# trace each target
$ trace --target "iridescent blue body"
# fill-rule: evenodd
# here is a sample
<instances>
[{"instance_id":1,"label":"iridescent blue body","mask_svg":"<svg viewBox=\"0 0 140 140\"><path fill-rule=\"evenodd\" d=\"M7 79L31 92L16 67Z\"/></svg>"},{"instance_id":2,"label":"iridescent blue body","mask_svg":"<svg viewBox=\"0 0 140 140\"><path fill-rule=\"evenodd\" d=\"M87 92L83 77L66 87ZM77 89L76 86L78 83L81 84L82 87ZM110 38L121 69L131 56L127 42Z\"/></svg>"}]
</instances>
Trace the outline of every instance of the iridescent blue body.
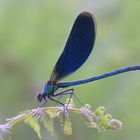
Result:
<instances>
[{"instance_id":1,"label":"iridescent blue body","mask_svg":"<svg viewBox=\"0 0 140 140\"><path fill-rule=\"evenodd\" d=\"M56 91L60 88L65 88L71 86L73 86L90 82L105 78L111 76L129 71L140 70L140 65L130 66L102 74L98 76L91 77L83 80L79 80L70 82L63 82L65 83L58 82L61 80L74 72L82 66L89 56L93 49L94 44L96 35L96 32L95 19L90 13L86 12L82 12L76 19L74 23L70 34L63 51L54 67L49 81L45 84L44 88L43 93L37 95L37 99L40 103L43 99L47 100L47 98L63 105L64 104L54 99L53 98L53 97L66 94L73 94L73 89L69 89L65 91L56 94L55 90Z\"/></svg>"}]
</instances>

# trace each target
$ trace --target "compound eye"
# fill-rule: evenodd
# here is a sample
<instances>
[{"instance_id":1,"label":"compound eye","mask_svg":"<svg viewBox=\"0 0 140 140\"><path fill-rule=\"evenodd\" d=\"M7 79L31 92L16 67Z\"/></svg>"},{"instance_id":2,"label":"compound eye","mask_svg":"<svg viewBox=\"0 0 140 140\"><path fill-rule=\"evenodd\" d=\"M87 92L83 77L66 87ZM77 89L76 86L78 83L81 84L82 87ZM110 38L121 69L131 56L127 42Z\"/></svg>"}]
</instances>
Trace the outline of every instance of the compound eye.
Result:
<instances>
[{"instance_id":1,"label":"compound eye","mask_svg":"<svg viewBox=\"0 0 140 140\"><path fill-rule=\"evenodd\" d=\"M43 94L36 94L36 98L38 102L41 102L43 98L42 95Z\"/></svg>"}]
</instances>

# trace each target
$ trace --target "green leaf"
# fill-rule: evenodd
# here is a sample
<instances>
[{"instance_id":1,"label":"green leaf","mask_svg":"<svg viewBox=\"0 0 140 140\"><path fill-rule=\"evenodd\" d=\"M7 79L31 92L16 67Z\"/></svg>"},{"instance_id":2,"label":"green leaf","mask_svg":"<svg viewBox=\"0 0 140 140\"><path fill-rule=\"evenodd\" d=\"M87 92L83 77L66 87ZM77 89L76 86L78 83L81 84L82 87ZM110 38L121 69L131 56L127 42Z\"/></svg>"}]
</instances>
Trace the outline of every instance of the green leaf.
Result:
<instances>
[{"instance_id":1,"label":"green leaf","mask_svg":"<svg viewBox=\"0 0 140 140\"><path fill-rule=\"evenodd\" d=\"M54 133L53 120L54 116L53 118L54 114L51 112L46 113L48 112L44 112L41 116L41 120L44 125L44 126L48 131L49 132L50 132L52 136Z\"/></svg>"},{"instance_id":2,"label":"green leaf","mask_svg":"<svg viewBox=\"0 0 140 140\"><path fill-rule=\"evenodd\" d=\"M64 130L64 134L69 135L73 134L72 133L72 125L71 121L67 116L64 121L63 130Z\"/></svg>"},{"instance_id":3,"label":"green leaf","mask_svg":"<svg viewBox=\"0 0 140 140\"><path fill-rule=\"evenodd\" d=\"M69 135L73 134L72 133L72 124L70 119L68 115L66 115L60 118L61 127L62 125L64 133L64 134Z\"/></svg>"},{"instance_id":4,"label":"green leaf","mask_svg":"<svg viewBox=\"0 0 140 140\"><path fill-rule=\"evenodd\" d=\"M63 109L61 108L58 112L60 120L60 123L63 128L64 134L69 135L73 134L72 133L72 125L71 121L69 117L69 110Z\"/></svg>"},{"instance_id":5,"label":"green leaf","mask_svg":"<svg viewBox=\"0 0 140 140\"><path fill-rule=\"evenodd\" d=\"M14 125L19 122L25 120L28 116L28 114L20 114L16 116L11 118L6 119L8 122L8 124Z\"/></svg>"},{"instance_id":6,"label":"green leaf","mask_svg":"<svg viewBox=\"0 0 140 140\"><path fill-rule=\"evenodd\" d=\"M29 117L25 119L24 122L31 126L31 129L32 127L37 134L40 139L41 139L40 128L40 126L38 122L38 118L34 116L34 117L30 115L27 116Z\"/></svg>"}]
</instances>

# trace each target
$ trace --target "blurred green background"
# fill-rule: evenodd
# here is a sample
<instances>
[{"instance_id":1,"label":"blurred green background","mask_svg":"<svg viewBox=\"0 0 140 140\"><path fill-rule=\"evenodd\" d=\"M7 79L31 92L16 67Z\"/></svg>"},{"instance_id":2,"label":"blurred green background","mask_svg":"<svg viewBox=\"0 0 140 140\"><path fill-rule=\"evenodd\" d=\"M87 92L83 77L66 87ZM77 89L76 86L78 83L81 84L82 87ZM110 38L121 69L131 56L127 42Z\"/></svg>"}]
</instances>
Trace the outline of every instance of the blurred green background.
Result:
<instances>
[{"instance_id":1,"label":"blurred green background","mask_svg":"<svg viewBox=\"0 0 140 140\"><path fill-rule=\"evenodd\" d=\"M41 91L46 81L49 77L53 67L63 49L65 43L67 39L73 23L78 14L83 11L88 11L92 13L96 16L97 26L97 35L94 50L84 65L76 72L63 81L67 81L81 79L116 69L124 66L137 64L140 63L140 0L89 0L70 0L57 0L53 1L49 0L0 0L0 93L0 122L4 123L6 118L16 115L20 111L37 107L39 104L34 100L35 92ZM58 128L54 136L50 136L46 131L42 129L43 140L49 139L54 140L85 140L85 139L89 140L93 139L97 140L126 140L131 139L138 140L140 137L140 112L139 108L140 104L140 89L139 85L140 81L140 73L138 72L133 72L127 73L84 85L78 86L75 87L75 92L82 102L91 104L93 108L103 105L107 110L110 113L116 118L122 120L124 126L122 130L114 132L110 131L106 131L105 133L100 133L93 129L87 128L86 125L79 120L78 116L72 115L73 129L73 134L69 136L64 135L61 129ZM12 131L12 140L38 140L37 136L30 127L25 124L18 124Z\"/></svg>"}]
</instances>

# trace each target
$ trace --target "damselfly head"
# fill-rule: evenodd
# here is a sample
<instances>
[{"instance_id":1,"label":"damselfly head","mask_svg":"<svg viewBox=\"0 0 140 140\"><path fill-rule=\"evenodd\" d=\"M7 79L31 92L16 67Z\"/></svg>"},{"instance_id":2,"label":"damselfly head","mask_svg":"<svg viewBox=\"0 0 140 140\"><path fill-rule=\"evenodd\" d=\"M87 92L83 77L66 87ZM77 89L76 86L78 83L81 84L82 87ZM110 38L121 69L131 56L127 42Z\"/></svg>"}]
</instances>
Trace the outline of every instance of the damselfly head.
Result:
<instances>
[{"instance_id":1,"label":"damselfly head","mask_svg":"<svg viewBox=\"0 0 140 140\"><path fill-rule=\"evenodd\" d=\"M36 96L35 96L37 101L40 102L44 99L45 99L43 95L44 94L41 94L37 93Z\"/></svg>"}]
</instances>

